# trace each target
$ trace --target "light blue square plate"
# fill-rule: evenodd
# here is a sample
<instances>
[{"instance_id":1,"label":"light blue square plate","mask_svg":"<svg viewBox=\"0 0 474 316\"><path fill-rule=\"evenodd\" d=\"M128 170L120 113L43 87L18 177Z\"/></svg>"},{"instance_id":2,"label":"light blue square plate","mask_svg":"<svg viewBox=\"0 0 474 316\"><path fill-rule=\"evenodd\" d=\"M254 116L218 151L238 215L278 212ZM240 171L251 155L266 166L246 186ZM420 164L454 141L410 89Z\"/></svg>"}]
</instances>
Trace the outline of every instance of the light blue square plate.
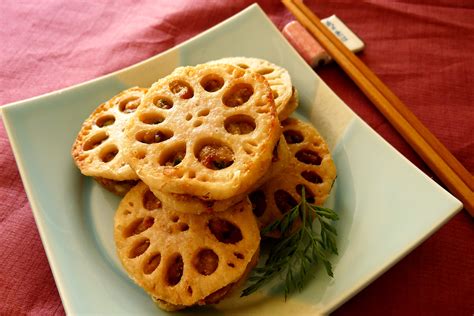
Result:
<instances>
[{"instance_id":1,"label":"light blue square plate","mask_svg":"<svg viewBox=\"0 0 474 316\"><path fill-rule=\"evenodd\" d=\"M335 277L331 280L322 269L303 291L290 297L286 302L278 291L264 290L244 299L232 298L212 308L194 309L193 313L279 315L287 313L294 315L328 313L350 298L389 268L441 226L462 207L461 203L415 167L395 150L349 109L325 84L286 41L260 8L255 4L235 16L192 39L170 50L136 65L89 82L32 99L2 106L3 118L34 215L66 312L71 315L90 314L110 314L156 315L161 313L142 290L129 280L123 271L116 256L113 241L113 215L120 199L107 192L90 179L82 176L74 165L70 153L71 146L82 122L96 106L124 89L136 85L146 87L180 65L191 65L227 56L251 56L267 59L288 69L301 97L301 104L296 115L312 122L329 143L338 171L338 177L331 196L326 204L339 212L341 219L337 224L340 254L332 259Z\"/></svg>"}]
</instances>

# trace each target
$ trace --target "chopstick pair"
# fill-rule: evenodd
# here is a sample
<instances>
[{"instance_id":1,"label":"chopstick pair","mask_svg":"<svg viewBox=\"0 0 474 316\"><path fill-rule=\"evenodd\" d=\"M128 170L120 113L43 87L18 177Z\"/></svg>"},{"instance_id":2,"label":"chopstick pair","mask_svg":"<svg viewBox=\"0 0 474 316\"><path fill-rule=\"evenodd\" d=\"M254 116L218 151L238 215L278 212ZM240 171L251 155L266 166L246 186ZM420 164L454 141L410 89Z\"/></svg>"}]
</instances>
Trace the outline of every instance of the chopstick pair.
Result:
<instances>
[{"instance_id":1,"label":"chopstick pair","mask_svg":"<svg viewBox=\"0 0 474 316\"><path fill-rule=\"evenodd\" d=\"M474 217L474 178L464 167L449 151L423 124L409 109L377 76L328 29L321 23L319 18L300 0L282 0L283 3L295 17L316 39L357 85L416 152L455 196L462 201L466 210Z\"/></svg>"}]
</instances>

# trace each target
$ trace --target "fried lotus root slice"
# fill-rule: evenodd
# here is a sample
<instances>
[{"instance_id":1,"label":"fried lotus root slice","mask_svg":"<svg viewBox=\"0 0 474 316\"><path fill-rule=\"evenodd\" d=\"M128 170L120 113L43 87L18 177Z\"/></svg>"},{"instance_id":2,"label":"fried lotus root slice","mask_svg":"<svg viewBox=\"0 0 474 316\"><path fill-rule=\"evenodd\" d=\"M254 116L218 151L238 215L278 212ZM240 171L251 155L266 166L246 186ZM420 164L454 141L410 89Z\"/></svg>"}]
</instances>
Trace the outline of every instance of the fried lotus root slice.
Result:
<instances>
[{"instance_id":1,"label":"fried lotus root slice","mask_svg":"<svg viewBox=\"0 0 474 316\"><path fill-rule=\"evenodd\" d=\"M204 200L192 195L177 194L160 191L154 191L153 193L159 198L162 203L164 209L184 213L191 213L196 214L214 212L221 212L226 210L238 203L247 198L248 192L243 193L224 200ZM280 173L289 161L290 153L284 137L281 136L273 151L271 166L265 174L255 184L250 191L252 191L260 186L271 178Z\"/></svg>"},{"instance_id":2,"label":"fried lotus root slice","mask_svg":"<svg viewBox=\"0 0 474 316\"><path fill-rule=\"evenodd\" d=\"M144 183L140 183L130 190L120 203L114 218L114 238L119 259L130 277L150 295L155 298L173 305L188 306L198 304L220 289L235 283L242 278L259 247L260 238L258 226L252 212L250 202L246 199L226 211L215 214L206 214L196 215L163 210L158 200Z\"/></svg>"},{"instance_id":3,"label":"fried lotus root slice","mask_svg":"<svg viewBox=\"0 0 474 316\"><path fill-rule=\"evenodd\" d=\"M155 192L161 191L171 193L195 196L203 200L224 200L249 191L253 184L265 174L271 163L273 149L281 134L280 124L276 115L274 102L267 82L262 76L233 66L220 64L178 68L170 75L161 79L150 88L142 103L126 128L127 155L129 162L140 178ZM150 116L162 116L167 118L156 128L142 122L139 118L146 114ZM163 109L162 104L170 105Z\"/></svg>"},{"instance_id":4,"label":"fried lotus root slice","mask_svg":"<svg viewBox=\"0 0 474 316\"><path fill-rule=\"evenodd\" d=\"M319 133L312 125L293 118L289 118L282 122L284 135L290 151L290 161L280 173L248 196L252 202L254 211L260 228L266 227L291 209L301 201L301 191L304 187L307 201L311 204L322 205L329 195L336 177L336 168L326 143ZM279 236L274 231L272 236Z\"/></svg>"},{"instance_id":5,"label":"fried lotus root slice","mask_svg":"<svg viewBox=\"0 0 474 316\"><path fill-rule=\"evenodd\" d=\"M272 159L272 163L268 171L260 181L256 187L259 187L281 173L287 166L290 160L291 154L287 143L283 135L282 135L274 149Z\"/></svg>"},{"instance_id":6,"label":"fried lotus root slice","mask_svg":"<svg viewBox=\"0 0 474 316\"><path fill-rule=\"evenodd\" d=\"M213 304L217 304L223 299L229 296L243 286L247 280L248 277L253 268L257 265L259 257L259 251L257 251L252 258L250 262L247 266L242 276L239 280L224 287L212 293L203 299L199 300L196 305L200 305L200 306ZM158 307L166 311L175 311L182 310L188 306L170 304L170 303L152 296L152 299Z\"/></svg>"},{"instance_id":7,"label":"fried lotus root slice","mask_svg":"<svg viewBox=\"0 0 474 316\"><path fill-rule=\"evenodd\" d=\"M155 191L154 193L162 202L164 210L173 210L182 213L199 214L203 213L220 212L226 211L229 208L247 198L247 194L240 194L224 200L204 200L195 196L182 194L168 193L161 191Z\"/></svg>"},{"instance_id":8,"label":"fried lotus root slice","mask_svg":"<svg viewBox=\"0 0 474 316\"><path fill-rule=\"evenodd\" d=\"M137 184L139 180L129 180L117 181L99 177L94 177L95 180L105 188L109 191L115 194L120 196L124 196L129 190Z\"/></svg>"},{"instance_id":9,"label":"fried lotus root slice","mask_svg":"<svg viewBox=\"0 0 474 316\"><path fill-rule=\"evenodd\" d=\"M71 153L75 163L82 173L87 176L95 177L100 183L113 192L123 195L123 191L130 188L128 181L138 180L138 176L127 162L124 156L123 130L133 113L140 103L148 89L134 87L122 92L97 107L94 111L84 122L73 145Z\"/></svg>"},{"instance_id":10,"label":"fried lotus root slice","mask_svg":"<svg viewBox=\"0 0 474 316\"><path fill-rule=\"evenodd\" d=\"M289 103L293 93L291 78L287 70L266 60L256 58L242 57L229 57L209 62L213 64L216 63L229 64L258 73L264 76L268 82L272 90L272 94L275 101L278 116L280 120L283 120L289 116L294 110L296 108L294 99L290 105Z\"/></svg>"},{"instance_id":11,"label":"fried lotus root slice","mask_svg":"<svg viewBox=\"0 0 474 316\"><path fill-rule=\"evenodd\" d=\"M278 115L280 120L282 121L287 118L295 111L299 104L299 95L298 90L294 87L292 87L292 94L290 99L287 103L281 110Z\"/></svg>"}]
</instances>

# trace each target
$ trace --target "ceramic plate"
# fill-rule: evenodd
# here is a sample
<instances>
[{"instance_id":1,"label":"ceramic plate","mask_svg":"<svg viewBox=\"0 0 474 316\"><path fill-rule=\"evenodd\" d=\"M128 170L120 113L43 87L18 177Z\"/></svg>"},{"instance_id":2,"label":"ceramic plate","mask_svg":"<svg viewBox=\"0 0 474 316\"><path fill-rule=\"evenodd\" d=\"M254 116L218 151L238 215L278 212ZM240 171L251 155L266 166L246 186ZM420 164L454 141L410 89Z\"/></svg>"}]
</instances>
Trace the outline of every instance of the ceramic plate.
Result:
<instances>
[{"instance_id":1,"label":"ceramic plate","mask_svg":"<svg viewBox=\"0 0 474 316\"><path fill-rule=\"evenodd\" d=\"M461 203L419 170L395 150L349 109L326 85L287 42L259 7L254 5L226 21L180 45L141 63L95 80L43 96L3 106L3 118L34 215L66 312L71 315L90 314L125 314L156 315L161 313L142 290L129 280L116 257L113 241L113 216L120 199L107 192L90 179L81 175L75 166L70 155L70 149L82 122L96 106L122 90L135 85L146 87L180 65L192 65L227 56L251 56L267 59L288 69L301 97L301 104L296 115L312 122L327 140L331 148L338 171L338 177L327 205L338 211L341 219L337 224L339 255L332 258L335 278L329 278L322 269L302 292L292 296L285 302L281 292L274 289L266 289L244 299L232 298L212 308L192 309L193 313L280 315L286 313L306 315L330 312L359 291L385 271L435 231L462 207Z\"/></svg>"}]
</instances>

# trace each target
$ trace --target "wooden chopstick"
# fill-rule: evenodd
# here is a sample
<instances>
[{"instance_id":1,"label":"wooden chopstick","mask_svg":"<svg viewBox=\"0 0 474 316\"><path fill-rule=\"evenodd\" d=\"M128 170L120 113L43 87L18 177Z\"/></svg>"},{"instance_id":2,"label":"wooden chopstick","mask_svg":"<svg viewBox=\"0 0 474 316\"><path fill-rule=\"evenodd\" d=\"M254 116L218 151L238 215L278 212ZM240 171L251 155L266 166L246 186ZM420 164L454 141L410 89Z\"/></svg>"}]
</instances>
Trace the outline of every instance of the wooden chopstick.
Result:
<instances>
[{"instance_id":1,"label":"wooden chopstick","mask_svg":"<svg viewBox=\"0 0 474 316\"><path fill-rule=\"evenodd\" d=\"M409 109L383 82L328 29L323 25L315 14L299 0L282 0L284 4L302 25L312 34L331 56L351 78L378 109L403 137L454 195L461 200L470 214L474 217L474 178L437 138L429 131Z\"/></svg>"}]
</instances>

